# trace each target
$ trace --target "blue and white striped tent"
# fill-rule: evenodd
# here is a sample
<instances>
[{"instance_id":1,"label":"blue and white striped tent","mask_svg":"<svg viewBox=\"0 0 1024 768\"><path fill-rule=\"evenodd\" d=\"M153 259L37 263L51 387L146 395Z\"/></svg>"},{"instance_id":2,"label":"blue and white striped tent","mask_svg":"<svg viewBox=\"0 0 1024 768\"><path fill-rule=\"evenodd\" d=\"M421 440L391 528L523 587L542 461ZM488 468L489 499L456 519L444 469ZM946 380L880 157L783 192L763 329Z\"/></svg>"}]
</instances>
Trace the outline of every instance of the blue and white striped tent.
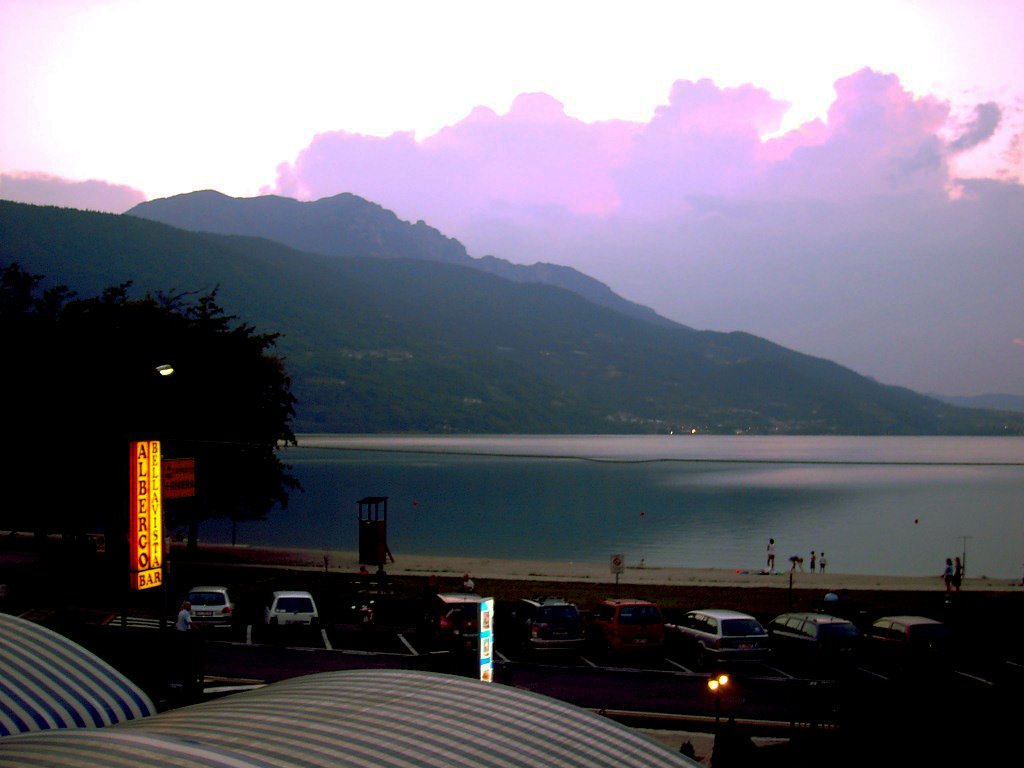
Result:
<instances>
[{"instance_id":1,"label":"blue and white striped tent","mask_svg":"<svg viewBox=\"0 0 1024 768\"><path fill-rule=\"evenodd\" d=\"M145 693L112 667L85 649L61 635L27 620L0 613L0 736L29 732L74 728L95 728L112 725L152 715L157 710Z\"/></svg>"},{"instance_id":2,"label":"blue and white striped tent","mask_svg":"<svg viewBox=\"0 0 1024 768\"><path fill-rule=\"evenodd\" d=\"M0 766L46 765L51 766L278 766L390 767L433 766L440 768L501 768L533 766L650 768L660 766L692 766L696 763L619 724L564 702L506 686L435 673L389 670L355 670L309 675L109 728L28 734L0 740Z\"/></svg>"}]
</instances>

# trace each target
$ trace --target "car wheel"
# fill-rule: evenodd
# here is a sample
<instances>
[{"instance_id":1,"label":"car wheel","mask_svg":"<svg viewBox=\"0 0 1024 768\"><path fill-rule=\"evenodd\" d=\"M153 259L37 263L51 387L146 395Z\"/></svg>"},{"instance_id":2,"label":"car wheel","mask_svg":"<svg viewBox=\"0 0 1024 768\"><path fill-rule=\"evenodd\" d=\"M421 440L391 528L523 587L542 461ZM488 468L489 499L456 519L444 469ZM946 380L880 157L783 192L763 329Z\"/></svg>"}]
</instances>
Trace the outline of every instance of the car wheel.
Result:
<instances>
[{"instance_id":1,"label":"car wheel","mask_svg":"<svg viewBox=\"0 0 1024 768\"><path fill-rule=\"evenodd\" d=\"M705 648L702 644L698 643L695 651L694 662L695 666L698 670L702 670L706 669L708 660L707 657L707 652Z\"/></svg>"}]
</instances>

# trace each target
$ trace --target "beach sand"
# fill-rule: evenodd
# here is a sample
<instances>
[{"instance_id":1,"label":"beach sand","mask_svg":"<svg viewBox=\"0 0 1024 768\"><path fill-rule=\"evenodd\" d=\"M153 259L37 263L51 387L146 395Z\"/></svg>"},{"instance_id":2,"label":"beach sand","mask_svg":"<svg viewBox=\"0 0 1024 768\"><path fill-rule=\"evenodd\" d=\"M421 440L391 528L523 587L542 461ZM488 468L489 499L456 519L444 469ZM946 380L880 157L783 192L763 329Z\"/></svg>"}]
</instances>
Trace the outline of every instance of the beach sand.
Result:
<instances>
[{"instance_id":1,"label":"beach sand","mask_svg":"<svg viewBox=\"0 0 1024 768\"><path fill-rule=\"evenodd\" d=\"M612 573L610 560L605 563L562 562L400 554L384 568L390 577L437 577L441 579L461 579L463 574L471 574L475 580L493 580L563 582L626 587L660 586L788 589L822 591L865 591L944 592L940 568L934 576L898 576L833 573L812 573L805 571L776 570L770 574L755 570L715 568L645 567L627 564L618 578ZM325 570L331 573L359 572L358 552L345 551L202 544L200 548L200 559L273 567ZM1022 590L1019 580L967 577L962 586L962 592L1012 592Z\"/></svg>"}]
</instances>

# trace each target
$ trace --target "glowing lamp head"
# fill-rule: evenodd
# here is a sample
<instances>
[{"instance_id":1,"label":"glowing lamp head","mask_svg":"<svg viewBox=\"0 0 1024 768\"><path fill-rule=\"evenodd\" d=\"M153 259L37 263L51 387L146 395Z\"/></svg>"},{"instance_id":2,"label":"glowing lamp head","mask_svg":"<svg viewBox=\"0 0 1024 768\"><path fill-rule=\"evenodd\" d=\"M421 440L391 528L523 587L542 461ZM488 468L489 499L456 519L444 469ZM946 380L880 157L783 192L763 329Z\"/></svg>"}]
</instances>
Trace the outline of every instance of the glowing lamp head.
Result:
<instances>
[{"instance_id":1,"label":"glowing lamp head","mask_svg":"<svg viewBox=\"0 0 1024 768\"><path fill-rule=\"evenodd\" d=\"M716 677L709 679L707 683L709 690L716 693L722 688L728 684L730 678L725 674L721 674Z\"/></svg>"}]
</instances>

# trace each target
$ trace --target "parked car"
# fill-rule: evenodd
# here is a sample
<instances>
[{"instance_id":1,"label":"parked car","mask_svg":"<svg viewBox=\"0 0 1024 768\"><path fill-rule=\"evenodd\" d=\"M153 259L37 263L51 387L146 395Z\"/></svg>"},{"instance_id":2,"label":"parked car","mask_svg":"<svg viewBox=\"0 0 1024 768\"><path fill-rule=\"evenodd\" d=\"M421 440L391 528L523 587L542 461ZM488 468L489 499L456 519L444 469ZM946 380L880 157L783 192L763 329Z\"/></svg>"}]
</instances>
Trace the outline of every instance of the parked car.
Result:
<instances>
[{"instance_id":1,"label":"parked car","mask_svg":"<svg viewBox=\"0 0 1024 768\"><path fill-rule=\"evenodd\" d=\"M189 592L186 598L191 605L190 614L194 623L198 625L231 627L233 623L235 606L227 588L222 586L195 586Z\"/></svg>"},{"instance_id":2,"label":"parked car","mask_svg":"<svg viewBox=\"0 0 1024 768\"><path fill-rule=\"evenodd\" d=\"M588 625L588 637L606 650L615 652L626 651L653 651L663 649L665 640L665 627L661 611L657 605L649 601L637 599L608 599L599 603L591 612Z\"/></svg>"},{"instance_id":3,"label":"parked car","mask_svg":"<svg viewBox=\"0 0 1024 768\"><path fill-rule=\"evenodd\" d=\"M434 595L431 599L425 619L430 641L433 646L459 652L476 652L479 639L479 616L482 597L471 593L451 592Z\"/></svg>"},{"instance_id":4,"label":"parked car","mask_svg":"<svg viewBox=\"0 0 1024 768\"><path fill-rule=\"evenodd\" d=\"M868 629L865 636L868 651L873 660L896 670L906 672L930 670L946 666L949 662L950 633L948 627L940 621L921 616L901 615L878 618Z\"/></svg>"},{"instance_id":5,"label":"parked car","mask_svg":"<svg viewBox=\"0 0 1024 768\"><path fill-rule=\"evenodd\" d=\"M705 609L686 612L677 624L671 624L665 627L671 640L691 655L696 666L703 669L714 663L719 665L734 662L763 660L767 657L770 649L768 634L761 624L752 616L732 610L714 609Z\"/></svg>"},{"instance_id":6,"label":"parked car","mask_svg":"<svg viewBox=\"0 0 1024 768\"><path fill-rule=\"evenodd\" d=\"M773 652L805 669L817 672L829 672L840 671L853 664L861 639L861 632L850 620L824 613L798 612L779 615L766 626Z\"/></svg>"},{"instance_id":7,"label":"parked car","mask_svg":"<svg viewBox=\"0 0 1024 768\"><path fill-rule=\"evenodd\" d=\"M583 621L576 605L557 597L536 597L519 600L512 612L513 629L519 642L523 647L532 650L578 648L584 641Z\"/></svg>"},{"instance_id":8,"label":"parked car","mask_svg":"<svg viewBox=\"0 0 1024 768\"><path fill-rule=\"evenodd\" d=\"M270 626L278 627L289 626L318 626L320 621L319 613L312 595L306 591L274 591L271 596L270 603L264 609L264 623Z\"/></svg>"}]
</instances>

